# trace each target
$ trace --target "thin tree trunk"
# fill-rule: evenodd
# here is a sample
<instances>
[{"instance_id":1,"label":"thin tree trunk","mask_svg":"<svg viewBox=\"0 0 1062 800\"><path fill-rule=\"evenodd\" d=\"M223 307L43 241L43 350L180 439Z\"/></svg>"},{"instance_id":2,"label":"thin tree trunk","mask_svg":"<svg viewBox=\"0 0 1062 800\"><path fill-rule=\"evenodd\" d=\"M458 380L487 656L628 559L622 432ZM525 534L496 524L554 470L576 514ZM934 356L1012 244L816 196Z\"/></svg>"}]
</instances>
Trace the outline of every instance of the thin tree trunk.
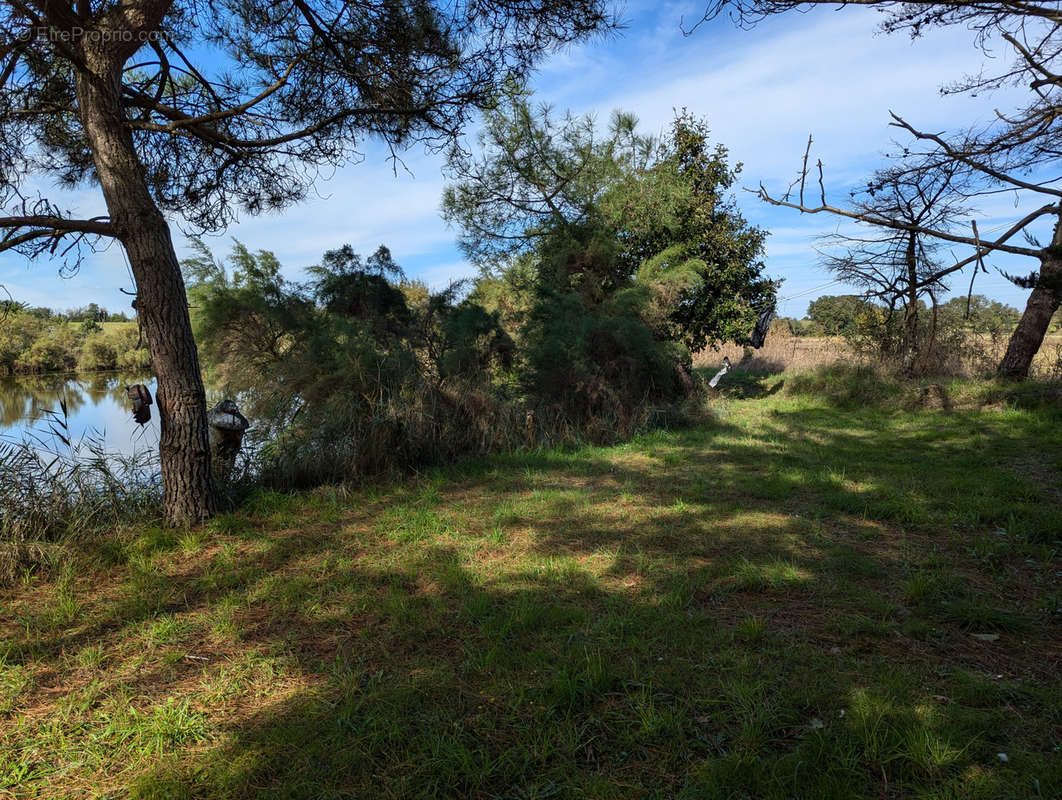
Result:
<instances>
[{"instance_id":1,"label":"thin tree trunk","mask_svg":"<svg viewBox=\"0 0 1062 800\"><path fill-rule=\"evenodd\" d=\"M1051 246L1042 258L1039 278L1029 297L1024 313L1008 344L1007 350L997 370L1001 377L1020 381L1027 377L1033 360L1040 348L1047 332L1051 320L1062 300L1062 219L1060 219L1055 228Z\"/></svg>"},{"instance_id":2,"label":"thin tree trunk","mask_svg":"<svg viewBox=\"0 0 1062 800\"><path fill-rule=\"evenodd\" d=\"M931 301L931 324L929 340L927 350L927 357L932 359L936 350L936 337L938 329L939 305L934 292L930 289L929 294Z\"/></svg>"},{"instance_id":3,"label":"thin tree trunk","mask_svg":"<svg viewBox=\"0 0 1062 800\"><path fill-rule=\"evenodd\" d=\"M905 331L902 361L902 375L906 378L913 377L918 354L918 310L916 244L916 233L908 233L908 239L906 255L906 266L908 273L908 295L905 312Z\"/></svg>"},{"instance_id":4,"label":"thin tree trunk","mask_svg":"<svg viewBox=\"0 0 1062 800\"><path fill-rule=\"evenodd\" d=\"M120 99L120 68L105 54L88 54L90 71L77 70L76 87L80 117L91 146L96 170L114 229L128 255L137 287L136 311L145 332L158 385L157 404L161 425L160 446L164 512L171 523L181 525L203 520L216 510L210 460L205 393L187 306L184 284L168 225L149 192L130 132L124 123L124 109Z\"/></svg>"}]
</instances>

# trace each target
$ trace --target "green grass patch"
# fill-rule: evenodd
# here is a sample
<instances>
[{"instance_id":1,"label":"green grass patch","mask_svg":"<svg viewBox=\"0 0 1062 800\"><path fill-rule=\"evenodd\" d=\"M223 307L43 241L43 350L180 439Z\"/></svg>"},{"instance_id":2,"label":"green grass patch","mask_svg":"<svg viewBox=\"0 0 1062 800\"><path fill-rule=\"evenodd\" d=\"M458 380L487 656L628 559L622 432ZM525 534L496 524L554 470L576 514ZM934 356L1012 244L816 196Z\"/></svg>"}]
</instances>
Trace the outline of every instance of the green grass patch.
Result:
<instances>
[{"instance_id":1,"label":"green grass patch","mask_svg":"<svg viewBox=\"0 0 1062 800\"><path fill-rule=\"evenodd\" d=\"M907 403L906 388L838 370L798 381L747 377L718 402L715 419L698 427L652 433L615 447L521 453L462 464L411 481L292 494L258 492L239 510L192 531L142 528L62 569L5 588L0 671L0 790L18 797L245 798L377 797L382 798L1014 798L1062 796L1062 682L1053 667L1061 641L1058 591L1062 431L1057 410L1033 391L948 384L954 403L948 412Z\"/></svg>"}]
</instances>

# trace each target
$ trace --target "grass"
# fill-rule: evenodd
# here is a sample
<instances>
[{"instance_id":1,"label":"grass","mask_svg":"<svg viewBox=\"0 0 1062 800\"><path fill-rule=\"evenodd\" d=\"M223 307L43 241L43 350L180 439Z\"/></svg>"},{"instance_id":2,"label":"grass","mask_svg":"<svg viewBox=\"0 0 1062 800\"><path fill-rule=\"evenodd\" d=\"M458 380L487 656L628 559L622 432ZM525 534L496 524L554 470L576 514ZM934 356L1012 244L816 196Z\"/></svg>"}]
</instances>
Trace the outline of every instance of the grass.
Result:
<instances>
[{"instance_id":1,"label":"grass","mask_svg":"<svg viewBox=\"0 0 1062 800\"><path fill-rule=\"evenodd\" d=\"M734 381L716 401L716 421L692 429L653 433L616 447L527 453L469 462L412 481L290 495L260 493L244 509L188 534L147 528L116 546L86 548L64 572L29 574L0 593L0 797L253 798L1025 798L1062 796L1062 707L1059 533L1062 529L1062 412L1046 403L1023 410L980 388L949 387L959 399L950 410L864 405L807 387L791 392L775 378Z\"/></svg>"},{"instance_id":2,"label":"grass","mask_svg":"<svg viewBox=\"0 0 1062 800\"><path fill-rule=\"evenodd\" d=\"M759 374L768 374L780 372L801 372L837 364L850 364L859 358L842 336L792 336L783 323L773 325L762 349L757 350L732 344L725 345L718 350L707 349L695 355L694 363L712 375L718 369L725 355L738 369ZM1062 330L1048 333L1031 366L1030 375L1043 379L1056 380L1062 376ZM996 341L985 335L974 335L970 352L979 354L972 364L970 358L964 359L963 372L969 375L980 375L994 368L1002 357L1007 343L1006 337Z\"/></svg>"}]
</instances>

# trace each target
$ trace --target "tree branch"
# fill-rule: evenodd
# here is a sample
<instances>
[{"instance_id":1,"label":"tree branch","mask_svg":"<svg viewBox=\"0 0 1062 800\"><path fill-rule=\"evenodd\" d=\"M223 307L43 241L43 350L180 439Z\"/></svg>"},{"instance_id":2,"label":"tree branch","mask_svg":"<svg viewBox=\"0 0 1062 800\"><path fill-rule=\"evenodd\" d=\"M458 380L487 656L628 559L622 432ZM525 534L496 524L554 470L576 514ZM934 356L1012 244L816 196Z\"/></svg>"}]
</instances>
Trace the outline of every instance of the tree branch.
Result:
<instances>
[{"instance_id":1,"label":"tree branch","mask_svg":"<svg viewBox=\"0 0 1062 800\"><path fill-rule=\"evenodd\" d=\"M1062 198L1062 190L1039 184L1031 183L998 170L983 162L975 159L971 154L957 149L947 142L942 136L919 131L896 114L890 111L890 116L896 121L890 125L906 130L917 139L932 141L951 159L958 161L1002 183L1008 184L1014 187Z\"/></svg>"},{"instance_id":2,"label":"tree branch","mask_svg":"<svg viewBox=\"0 0 1062 800\"><path fill-rule=\"evenodd\" d=\"M1036 210L1017 223L1008 234L992 243L985 243L968 236L962 236L916 224L891 219L880 215L843 209L824 203L817 207L810 207L772 197L761 183L759 190L753 190L763 201L775 206L787 207L804 213L815 214L824 212L889 229L912 232L951 242L973 246L974 248L986 247L988 252L995 250L1020 255L1039 258L1042 254L1041 250L1003 244L1009 237L1046 213L1058 213L1059 205L1051 204Z\"/></svg>"},{"instance_id":3,"label":"tree branch","mask_svg":"<svg viewBox=\"0 0 1062 800\"><path fill-rule=\"evenodd\" d=\"M80 233L103 236L115 237L116 233L109 220L104 217L94 218L86 220L72 219L57 216L37 215L0 217L0 229L6 229L12 231L22 228L35 228L44 229L51 233Z\"/></svg>"}]
</instances>

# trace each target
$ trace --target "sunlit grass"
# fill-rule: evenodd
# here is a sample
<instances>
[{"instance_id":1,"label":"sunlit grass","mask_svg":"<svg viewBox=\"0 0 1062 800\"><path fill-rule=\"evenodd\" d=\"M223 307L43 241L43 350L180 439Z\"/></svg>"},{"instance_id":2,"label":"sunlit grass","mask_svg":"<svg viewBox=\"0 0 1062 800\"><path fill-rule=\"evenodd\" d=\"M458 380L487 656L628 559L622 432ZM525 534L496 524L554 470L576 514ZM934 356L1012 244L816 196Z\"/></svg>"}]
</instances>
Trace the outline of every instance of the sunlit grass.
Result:
<instances>
[{"instance_id":1,"label":"sunlit grass","mask_svg":"<svg viewBox=\"0 0 1062 800\"><path fill-rule=\"evenodd\" d=\"M152 527L83 553L61 572L30 576L4 590L0 663L0 795L56 797L325 797L600 798L833 797L1017 798L1062 796L1060 679L1052 667L1060 646L1057 576L1062 425L1057 411L988 407L946 412L879 407L839 410L829 397L773 391L771 377L719 402L714 423L685 430L653 432L619 447L520 453L459 465L404 482L291 495L259 491L238 511L188 533Z\"/></svg>"}]
</instances>

